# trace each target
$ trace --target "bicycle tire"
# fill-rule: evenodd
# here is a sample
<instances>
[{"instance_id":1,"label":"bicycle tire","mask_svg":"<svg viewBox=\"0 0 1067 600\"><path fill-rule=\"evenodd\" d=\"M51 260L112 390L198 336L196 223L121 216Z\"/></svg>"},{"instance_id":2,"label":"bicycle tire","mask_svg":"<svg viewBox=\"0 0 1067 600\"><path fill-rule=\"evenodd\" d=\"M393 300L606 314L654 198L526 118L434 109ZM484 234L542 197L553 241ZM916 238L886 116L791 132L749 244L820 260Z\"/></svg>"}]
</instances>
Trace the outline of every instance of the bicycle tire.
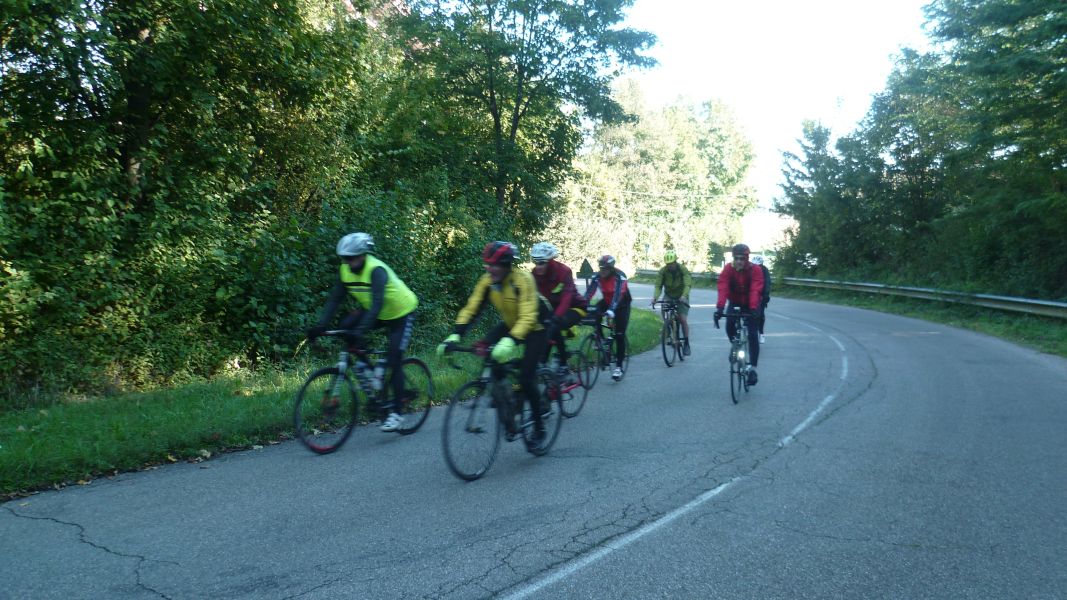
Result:
<instances>
[{"instance_id":1,"label":"bicycle tire","mask_svg":"<svg viewBox=\"0 0 1067 600\"><path fill-rule=\"evenodd\" d=\"M625 335L625 355L621 366L623 377L627 373L632 353L632 350L629 335Z\"/></svg>"},{"instance_id":2,"label":"bicycle tire","mask_svg":"<svg viewBox=\"0 0 1067 600\"><path fill-rule=\"evenodd\" d=\"M676 317L672 320L674 331L674 339L676 347L676 354L680 362L684 362L685 360L684 344L681 339L682 327L680 322Z\"/></svg>"},{"instance_id":3,"label":"bicycle tire","mask_svg":"<svg viewBox=\"0 0 1067 600\"><path fill-rule=\"evenodd\" d=\"M432 406L435 392L431 371L422 360L412 357L408 357L402 360L401 367L405 380L404 386L407 397L402 403L398 411L403 422L397 432L402 435L408 435L416 432L427 419ZM389 386L388 379L384 385Z\"/></svg>"},{"instance_id":4,"label":"bicycle tire","mask_svg":"<svg viewBox=\"0 0 1067 600\"><path fill-rule=\"evenodd\" d=\"M294 428L297 438L309 449L318 454L329 454L340 448L352 433L358 418L358 405L365 400L363 392L355 385L350 377L343 376L343 385L337 387L338 379L341 375L336 367L327 367L318 370L310 375L297 393L294 405Z\"/></svg>"},{"instance_id":5,"label":"bicycle tire","mask_svg":"<svg viewBox=\"0 0 1067 600\"><path fill-rule=\"evenodd\" d=\"M584 386L580 377L578 377L576 382L567 383L562 386L561 410L564 417L571 418L578 416L584 406L590 390ZM575 373L579 372L580 366L577 364L584 360L576 354L571 357L572 366L571 370Z\"/></svg>"},{"instance_id":6,"label":"bicycle tire","mask_svg":"<svg viewBox=\"0 0 1067 600\"><path fill-rule=\"evenodd\" d=\"M560 374L560 409L564 417L570 418L578 415L584 405L589 390L582 383L583 379L581 374L586 363L581 354L577 350L569 353L565 374Z\"/></svg>"},{"instance_id":7,"label":"bicycle tire","mask_svg":"<svg viewBox=\"0 0 1067 600\"><path fill-rule=\"evenodd\" d=\"M501 422L493 405L487 384L480 379L467 382L455 392L446 410L442 432L443 453L448 467L455 476L466 481L473 481L484 475L492 464L499 450Z\"/></svg>"},{"instance_id":8,"label":"bicycle tire","mask_svg":"<svg viewBox=\"0 0 1067 600\"><path fill-rule=\"evenodd\" d=\"M737 404L739 401L744 378L744 374L735 360L730 363L730 377L731 397L733 404Z\"/></svg>"},{"instance_id":9,"label":"bicycle tire","mask_svg":"<svg viewBox=\"0 0 1067 600\"><path fill-rule=\"evenodd\" d=\"M534 421L532 409L528 402L523 401L522 418L522 434L528 452L536 456L542 456L548 453L558 437L563 418L562 407L561 389L558 376L550 371L546 371L539 374L539 386L542 416L542 422L545 428L545 436L541 443L536 445L531 444L531 437L534 431Z\"/></svg>"},{"instance_id":10,"label":"bicycle tire","mask_svg":"<svg viewBox=\"0 0 1067 600\"><path fill-rule=\"evenodd\" d=\"M661 329L661 348L664 361L668 367L672 367L677 357L677 346L674 339L672 323L671 325L670 321L664 323Z\"/></svg>"},{"instance_id":11,"label":"bicycle tire","mask_svg":"<svg viewBox=\"0 0 1067 600\"><path fill-rule=\"evenodd\" d=\"M582 365L578 372L579 378L584 388L588 391L594 387L599 377L602 366L601 362L602 360L601 352L597 347L595 335L590 332L582 341L579 346L577 354L581 357Z\"/></svg>"}]
</instances>

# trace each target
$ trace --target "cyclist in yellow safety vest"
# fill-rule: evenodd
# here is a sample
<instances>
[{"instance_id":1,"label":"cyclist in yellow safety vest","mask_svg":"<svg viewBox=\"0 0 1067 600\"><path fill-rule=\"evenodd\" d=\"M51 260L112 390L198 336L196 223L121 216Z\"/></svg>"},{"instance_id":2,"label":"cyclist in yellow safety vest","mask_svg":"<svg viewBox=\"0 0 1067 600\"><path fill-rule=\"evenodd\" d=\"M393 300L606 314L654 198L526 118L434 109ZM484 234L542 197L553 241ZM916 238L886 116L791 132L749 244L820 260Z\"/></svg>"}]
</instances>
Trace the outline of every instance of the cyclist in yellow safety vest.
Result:
<instances>
[{"instance_id":1,"label":"cyclist in yellow safety vest","mask_svg":"<svg viewBox=\"0 0 1067 600\"><path fill-rule=\"evenodd\" d=\"M386 363L392 375L389 383L393 387L392 406L387 408L390 412L380 428L384 432L398 431L402 423L399 413L401 399L405 398L404 376L400 363L410 342L418 300L415 295L387 264L371 254L374 249L374 242L370 234L359 232L346 235L338 242L336 251L342 262L339 268L339 279L331 291L317 325L309 329L307 336L310 343L323 334L346 296L354 298L359 307L343 318L338 328L354 330L354 334L344 338L351 348L364 348L363 335L374 328L386 328L389 342Z\"/></svg>"}]
</instances>

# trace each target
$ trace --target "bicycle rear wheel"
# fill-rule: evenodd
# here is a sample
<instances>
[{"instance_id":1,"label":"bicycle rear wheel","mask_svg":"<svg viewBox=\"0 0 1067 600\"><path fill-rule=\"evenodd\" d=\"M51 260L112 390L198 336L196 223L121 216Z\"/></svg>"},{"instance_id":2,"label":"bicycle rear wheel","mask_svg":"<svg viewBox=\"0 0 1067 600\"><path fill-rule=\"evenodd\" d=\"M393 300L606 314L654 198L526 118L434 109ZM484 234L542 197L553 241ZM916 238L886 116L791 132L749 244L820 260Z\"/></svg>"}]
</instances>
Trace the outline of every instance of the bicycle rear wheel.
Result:
<instances>
[{"instance_id":1,"label":"bicycle rear wheel","mask_svg":"<svg viewBox=\"0 0 1067 600\"><path fill-rule=\"evenodd\" d=\"M560 390L560 409L564 417L574 417L581 411L589 391L583 384L583 369L587 367L579 351L569 352L567 363L564 370L558 374Z\"/></svg>"},{"instance_id":2,"label":"bicycle rear wheel","mask_svg":"<svg viewBox=\"0 0 1067 600\"><path fill-rule=\"evenodd\" d=\"M675 341L674 330L670 321L666 321L661 329L661 348L665 364L669 367L672 367L678 355L678 349Z\"/></svg>"},{"instance_id":3,"label":"bicycle rear wheel","mask_svg":"<svg viewBox=\"0 0 1067 600\"><path fill-rule=\"evenodd\" d=\"M591 390L595 385L600 373L600 353L596 345L596 340L594 334L587 334L580 344L577 353L579 363L579 367L577 371L579 379L583 387L587 390Z\"/></svg>"},{"instance_id":4,"label":"bicycle rear wheel","mask_svg":"<svg viewBox=\"0 0 1067 600\"><path fill-rule=\"evenodd\" d=\"M297 394L294 409L294 427L297 438L308 448L317 454L326 454L336 451L348 438L352 432L358 417L358 405L363 399L363 394L348 377L341 375L336 367L328 367L319 370L310 375Z\"/></svg>"},{"instance_id":5,"label":"bicycle rear wheel","mask_svg":"<svg viewBox=\"0 0 1067 600\"><path fill-rule=\"evenodd\" d=\"M398 412L401 416L402 422L397 432L403 435L407 435L416 432L426 420L431 409L435 391L431 373L427 365L418 358L408 357L402 361L401 366L404 377L404 387L406 396L400 403ZM390 385L387 380L384 385Z\"/></svg>"},{"instance_id":6,"label":"bicycle rear wheel","mask_svg":"<svg viewBox=\"0 0 1067 600\"><path fill-rule=\"evenodd\" d=\"M446 411L442 433L443 450L447 465L454 475L466 481L476 480L486 472L493 462L499 448L501 423L485 383L480 380L474 380L465 384L454 394Z\"/></svg>"},{"instance_id":7,"label":"bicycle rear wheel","mask_svg":"<svg viewBox=\"0 0 1067 600\"><path fill-rule=\"evenodd\" d=\"M629 335L626 335L624 339L625 339L625 355L621 367L624 377L628 369L632 352Z\"/></svg>"},{"instance_id":8,"label":"bicycle rear wheel","mask_svg":"<svg viewBox=\"0 0 1067 600\"><path fill-rule=\"evenodd\" d=\"M541 419L544 426L544 438L537 444L531 444L535 430L533 412L529 402L523 402L522 427L522 433L528 451L536 456L543 456L549 451L558 436L563 419L561 389L558 375L549 371L543 371L539 376L540 399L542 412Z\"/></svg>"}]
</instances>

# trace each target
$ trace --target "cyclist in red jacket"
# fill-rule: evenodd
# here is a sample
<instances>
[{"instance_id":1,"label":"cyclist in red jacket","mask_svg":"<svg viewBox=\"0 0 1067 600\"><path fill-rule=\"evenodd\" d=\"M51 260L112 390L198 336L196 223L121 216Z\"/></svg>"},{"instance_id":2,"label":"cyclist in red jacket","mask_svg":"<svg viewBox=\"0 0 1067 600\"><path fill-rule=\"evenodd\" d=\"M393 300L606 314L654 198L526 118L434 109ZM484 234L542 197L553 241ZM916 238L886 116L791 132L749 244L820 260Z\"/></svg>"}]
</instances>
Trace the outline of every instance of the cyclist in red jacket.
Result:
<instances>
[{"instance_id":1,"label":"cyclist in red jacket","mask_svg":"<svg viewBox=\"0 0 1067 600\"><path fill-rule=\"evenodd\" d=\"M533 274L540 294L549 301L553 309L549 331L549 339L556 342L560 364L567 365L568 355L562 332L578 323L586 314L587 303L584 297L577 292L571 268L557 259L559 253L557 248L549 242L539 242L531 248L531 257L534 262Z\"/></svg>"},{"instance_id":2,"label":"cyclist in red jacket","mask_svg":"<svg viewBox=\"0 0 1067 600\"><path fill-rule=\"evenodd\" d=\"M630 315L632 299L625 273L616 267L616 258L610 255L603 255L598 261L599 271L592 278L584 297L589 304L589 312L596 312L614 321L614 334L617 351L615 357L616 365L612 373L613 380L620 381L623 375L622 366L625 359L626 345L626 332ZM595 305L590 301L599 289L603 298Z\"/></svg>"},{"instance_id":3,"label":"cyclist in red jacket","mask_svg":"<svg viewBox=\"0 0 1067 600\"><path fill-rule=\"evenodd\" d=\"M749 319L748 324L750 363L748 367L747 379L750 386L757 383L756 367L758 363L759 353L759 343L758 316L761 309L764 283L762 270L749 262L750 248L744 244L737 244L732 249L733 261L724 268L718 279L718 295L714 320L717 329L728 300L731 307L739 307L752 315ZM738 325L735 317L727 317L726 331L728 339L732 339L736 333Z\"/></svg>"}]
</instances>

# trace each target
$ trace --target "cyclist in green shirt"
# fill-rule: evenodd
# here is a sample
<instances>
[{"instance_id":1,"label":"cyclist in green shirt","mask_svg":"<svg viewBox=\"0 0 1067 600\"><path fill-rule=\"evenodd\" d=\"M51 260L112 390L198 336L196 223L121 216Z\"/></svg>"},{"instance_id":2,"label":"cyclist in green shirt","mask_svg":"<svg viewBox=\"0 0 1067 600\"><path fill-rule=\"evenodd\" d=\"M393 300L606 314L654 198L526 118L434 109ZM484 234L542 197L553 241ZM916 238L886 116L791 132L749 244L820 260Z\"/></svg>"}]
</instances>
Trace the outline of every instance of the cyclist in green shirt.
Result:
<instances>
[{"instance_id":1,"label":"cyclist in green shirt","mask_svg":"<svg viewBox=\"0 0 1067 600\"><path fill-rule=\"evenodd\" d=\"M387 264L371 254L374 249L374 242L370 234L359 232L346 235L338 243L336 251L342 262L339 269L339 278L332 290L317 324L308 330L307 339L312 343L325 332L341 304L347 296L352 296L360 307L342 319L339 328L355 330L355 334L344 338L351 348L364 347L363 335L372 329L380 327L388 330L389 346L386 361L392 374L393 402L390 412L380 428L383 432L397 431L402 423L396 403L405 397L404 377L400 362L410 342L418 300L415 295Z\"/></svg>"},{"instance_id":2,"label":"cyclist in green shirt","mask_svg":"<svg viewBox=\"0 0 1067 600\"><path fill-rule=\"evenodd\" d=\"M664 300L676 301L678 305L677 314L683 330L684 340L683 352L687 357L691 354L689 338L689 329L687 316L689 311L688 299L692 285L692 276L686 267L677 261L677 256L675 250L667 250L664 257L665 265L659 270L655 284L652 300L653 306L659 297L661 289L664 293Z\"/></svg>"}]
</instances>

